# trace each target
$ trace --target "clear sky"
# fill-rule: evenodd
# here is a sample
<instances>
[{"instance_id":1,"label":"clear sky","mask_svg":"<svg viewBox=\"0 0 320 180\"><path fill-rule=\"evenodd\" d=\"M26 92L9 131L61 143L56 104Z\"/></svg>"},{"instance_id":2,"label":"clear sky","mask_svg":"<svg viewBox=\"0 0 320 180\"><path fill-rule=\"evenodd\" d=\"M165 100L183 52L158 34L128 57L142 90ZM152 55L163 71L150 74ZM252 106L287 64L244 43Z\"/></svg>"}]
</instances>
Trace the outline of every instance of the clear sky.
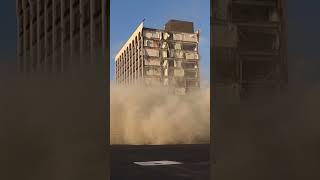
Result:
<instances>
[{"instance_id":1,"label":"clear sky","mask_svg":"<svg viewBox=\"0 0 320 180\"><path fill-rule=\"evenodd\" d=\"M210 81L210 0L137 0L111 0L110 23L110 46L111 50L110 55L110 72L111 79L114 79L114 58L117 52L130 36L135 29L144 18L146 27L163 29L166 22L170 19L174 19L190 21L194 22L194 26L195 30L200 30L200 43L199 47L201 59L200 62L201 79Z\"/></svg>"},{"instance_id":2,"label":"clear sky","mask_svg":"<svg viewBox=\"0 0 320 180\"><path fill-rule=\"evenodd\" d=\"M152 27L162 27L168 19L173 18L191 20L195 22L195 27L201 29L202 35L201 43L202 67L202 73L205 73L204 77L209 77L209 37L209 10L210 12L209 0L117 0L111 0L111 52L111 60L110 64L113 68L114 64L112 55L114 55L122 43L129 37L131 33L143 18L146 18L146 25ZM315 0L306 2L299 0L290 0L288 3L288 42L289 68L293 68L289 75L296 74L296 78L301 78L320 81L320 75L319 71L320 63L319 57L320 57L319 45L320 39L320 25L319 23L320 15L319 11L320 1ZM0 70L8 68L3 64L13 64L13 68L16 61L16 23L15 0L0 0L0 21L2 22L0 30ZM298 61L304 61L297 65L291 62ZM114 68L111 69L111 79L114 75ZM299 67L298 69L289 66L291 65Z\"/></svg>"}]
</instances>

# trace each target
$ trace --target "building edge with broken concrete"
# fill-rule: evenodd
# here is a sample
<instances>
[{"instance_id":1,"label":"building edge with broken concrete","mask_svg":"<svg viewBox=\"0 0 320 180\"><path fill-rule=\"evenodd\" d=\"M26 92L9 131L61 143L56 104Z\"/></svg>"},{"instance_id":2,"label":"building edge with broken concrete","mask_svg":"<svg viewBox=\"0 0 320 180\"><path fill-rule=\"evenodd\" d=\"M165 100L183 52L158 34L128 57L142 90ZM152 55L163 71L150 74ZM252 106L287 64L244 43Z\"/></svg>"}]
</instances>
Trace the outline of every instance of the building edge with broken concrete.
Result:
<instances>
[{"instance_id":1,"label":"building edge with broken concrete","mask_svg":"<svg viewBox=\"0 0 320 180\"><path fill-rule=\"evenodd\" d=\"M200 31L194 31L193 22L182 21L178 20L169 20L166 24L164 30L145 27L143 20L140 24L121 48L115 57L115 76L116 84L121 85L133 85L142 84L146 86L152 87L156 86L167 87L169 91L178 94L184 94L200 88L200 83L199 59L200 61L199 48Z\"/></svg>"}]
</instances>

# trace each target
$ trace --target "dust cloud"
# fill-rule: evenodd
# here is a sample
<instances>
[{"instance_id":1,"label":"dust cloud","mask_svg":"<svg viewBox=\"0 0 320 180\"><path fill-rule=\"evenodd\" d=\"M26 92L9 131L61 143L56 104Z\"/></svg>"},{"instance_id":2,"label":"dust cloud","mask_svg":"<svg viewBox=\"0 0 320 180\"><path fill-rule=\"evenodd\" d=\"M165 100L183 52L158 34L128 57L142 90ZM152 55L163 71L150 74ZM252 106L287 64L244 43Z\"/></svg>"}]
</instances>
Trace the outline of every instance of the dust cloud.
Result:
<instances>
[{"instance_id":1,"label":"dust cloud","mask_svg":"<svg viewBox=\"0 0 320 180\"><path fill-rule=\"evenodd\" d=\"M188 144L209 143L210 139L210 88L202 88L198 91L182 96L170 94L163 88L127 87L123 87L111 85L110 100L110 144L158 145L163 144Z\"/></svg>"}]
</instances>

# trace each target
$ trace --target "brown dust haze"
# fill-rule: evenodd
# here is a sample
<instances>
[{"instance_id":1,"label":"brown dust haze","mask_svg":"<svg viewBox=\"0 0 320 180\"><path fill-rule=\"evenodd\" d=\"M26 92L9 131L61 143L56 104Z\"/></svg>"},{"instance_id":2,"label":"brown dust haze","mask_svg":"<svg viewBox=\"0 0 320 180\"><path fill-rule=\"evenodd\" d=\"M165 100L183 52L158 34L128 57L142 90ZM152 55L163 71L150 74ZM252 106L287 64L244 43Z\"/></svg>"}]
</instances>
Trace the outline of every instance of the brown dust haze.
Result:
<instances>
[{"instance_id":1,"label":"brown dust haze","mask_svg":"<svg viewBox=\"0 0 320 180\"><path fill-rule=\"evenodd\" d=\"M158 145L161 144L186 144L209 143L210 139L210 88L202 88L196 92L182 96L170 94L164 89L160 88L130 87L122 87L111 84L110 101L110 144Z\"/></svg>"}]
</instances>

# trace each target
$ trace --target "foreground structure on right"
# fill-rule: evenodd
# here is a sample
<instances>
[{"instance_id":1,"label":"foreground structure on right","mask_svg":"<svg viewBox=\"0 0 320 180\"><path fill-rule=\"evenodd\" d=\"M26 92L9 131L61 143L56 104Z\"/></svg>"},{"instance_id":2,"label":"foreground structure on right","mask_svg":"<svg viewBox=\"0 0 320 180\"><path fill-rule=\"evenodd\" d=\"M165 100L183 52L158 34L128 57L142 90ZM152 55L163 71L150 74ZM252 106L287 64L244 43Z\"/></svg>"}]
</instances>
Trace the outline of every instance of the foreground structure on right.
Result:
<instances>
[{"instance_id":1,"label":"foreground structure on right","mask_svg":"<svg viewBox=\"0 0 320 180\"><path fill-rule=\"evenodd\" d=\"M213 30L213 64L215 79L215 85L217 93L217 98L226 103L236 103L248 96L257 94L260 98L267 94L280 92L286 87L288 74L287 69L286 51L287 47L286 30L286 5L284 0L215 0L212 5L213 10L211 26Z\"/></svg>"}]
</instances>

